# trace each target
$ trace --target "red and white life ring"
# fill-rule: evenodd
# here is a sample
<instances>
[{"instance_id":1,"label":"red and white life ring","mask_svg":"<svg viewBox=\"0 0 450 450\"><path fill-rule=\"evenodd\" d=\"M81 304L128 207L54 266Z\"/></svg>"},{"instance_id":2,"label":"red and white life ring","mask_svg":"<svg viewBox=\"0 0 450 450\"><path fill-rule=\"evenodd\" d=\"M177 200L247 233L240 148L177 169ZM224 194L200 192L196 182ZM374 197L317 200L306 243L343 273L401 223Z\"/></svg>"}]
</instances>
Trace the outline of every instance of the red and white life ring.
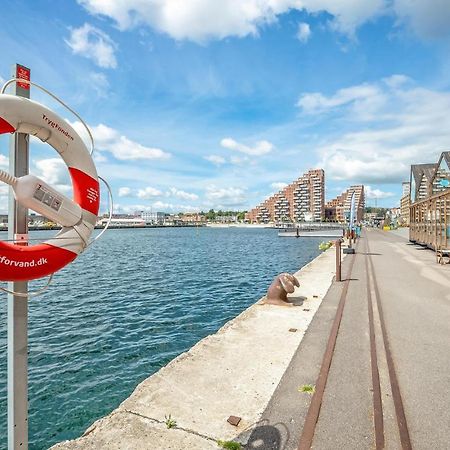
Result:
<instances>
[{"instance_id":1,"label":"red and white life ring","mask_svg":"<svg viewBox=\"0 0 450 450\"><path fill-rule=\"evenodd\" d=\"M74 260L86 247L96 224L100 197L98 176L93 160L85 144L72 126L49 109L38 103L25 98L3 94L0 98L0 134L19 132L35 136L51 145L61 156L68 167L72 182L74 199L68 201L77 203L81 209L79 222L70 226L64 226L58 234L44 243L32 246L26 246L0 241L0 281L20 281L36 279L50 275L59 270ZM37 207L36 212L43 214Z\"/></svg>"}]
</instances>

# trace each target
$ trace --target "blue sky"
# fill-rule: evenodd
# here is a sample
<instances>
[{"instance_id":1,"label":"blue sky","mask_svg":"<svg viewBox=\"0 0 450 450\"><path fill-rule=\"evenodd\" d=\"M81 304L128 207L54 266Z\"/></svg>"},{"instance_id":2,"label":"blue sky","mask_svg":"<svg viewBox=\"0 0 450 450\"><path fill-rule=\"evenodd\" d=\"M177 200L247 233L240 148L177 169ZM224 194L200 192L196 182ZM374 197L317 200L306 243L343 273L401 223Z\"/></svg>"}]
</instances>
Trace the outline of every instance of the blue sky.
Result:
<instances>
[{"instance_id":1,"label":"blue sky","mask_svg":"<svg viewBox=\"0 0 450 450\"><path fill-rule=\"evenodd\" d=\"M189 211L215 209L249 209L310 168L323 167L326 172L327 199L335 196L352 183L365 183L369 205L393 206L399 202L402 181L409 178L409 164L436 161L440 152L450 148L450 2L443 0L221 0L126 0L32 1L18 0L2 4L0 31L3 55L0 61L0 79L9 79L11 64L18 62L32 68L32 80L50 89L81 114L92 129L96 139L98 172L111 183L118 211ZM66 192L70 191L66 170L52 148L32 142L32 171ZM76 119L34 89L31 97L55 109L82 133ZM0 138L0 166L7 166L7 137ZM0 188L0 210L6 210L6 187Z\"/></svg>"}]
</instances>

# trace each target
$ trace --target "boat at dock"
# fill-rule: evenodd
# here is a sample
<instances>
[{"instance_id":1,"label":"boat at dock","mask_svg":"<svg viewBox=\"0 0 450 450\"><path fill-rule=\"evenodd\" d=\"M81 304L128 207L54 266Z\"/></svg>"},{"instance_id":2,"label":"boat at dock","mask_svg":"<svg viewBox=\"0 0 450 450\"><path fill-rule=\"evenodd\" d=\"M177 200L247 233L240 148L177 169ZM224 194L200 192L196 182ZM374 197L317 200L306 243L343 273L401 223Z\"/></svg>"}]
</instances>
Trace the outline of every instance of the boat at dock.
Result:
<instances>
[{"instance_id":1,"label":"boat at dock","mask_svg":"<svg viewBox=\"0 0 450 450\"><path fill-rule=\"evenodd\" d=\"M279 237L311 237L334 238L338 238L343 237L344 233L344 225L336 224L310 223L312 224L300 224L294 227L282 228L279 229L278 234Z\"/></svg>"}]
</instances>

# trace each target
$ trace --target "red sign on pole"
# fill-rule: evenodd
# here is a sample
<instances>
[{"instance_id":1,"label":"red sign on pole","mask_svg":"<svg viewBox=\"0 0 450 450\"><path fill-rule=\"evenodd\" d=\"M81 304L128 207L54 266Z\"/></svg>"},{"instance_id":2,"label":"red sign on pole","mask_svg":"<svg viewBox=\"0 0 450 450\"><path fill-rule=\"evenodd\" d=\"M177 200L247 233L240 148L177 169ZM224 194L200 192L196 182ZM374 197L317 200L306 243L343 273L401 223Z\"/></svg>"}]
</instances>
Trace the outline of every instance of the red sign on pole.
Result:
<instances>
[{"instance_id":1,"label":"red sign on pole","mask_svg":"<svg viewBox=\"0 0 450 450\"><path fill-rule=\"evenodd\" d=\"M23 66L17 65L16 76L16 78L18 78L30 81L30 69L27 68ZM30 85L27 83L17 82L17 85L22 88L26 90L30 90Z\"/></svg>"}]
</instances>

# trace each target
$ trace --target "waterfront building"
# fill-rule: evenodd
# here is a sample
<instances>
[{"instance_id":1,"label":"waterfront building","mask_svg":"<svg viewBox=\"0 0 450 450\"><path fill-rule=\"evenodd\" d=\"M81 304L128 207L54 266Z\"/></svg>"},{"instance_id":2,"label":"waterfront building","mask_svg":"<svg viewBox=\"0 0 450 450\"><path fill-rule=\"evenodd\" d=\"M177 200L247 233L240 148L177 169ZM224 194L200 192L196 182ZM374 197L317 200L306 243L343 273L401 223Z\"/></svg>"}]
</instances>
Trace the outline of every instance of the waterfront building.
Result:
<instances>
[{"instance_id":1,"label":"waterfront building","mask_svg":"<svg viewBox=\"0 0 450 450\"><path fill-rule=\"evenodd\" d=\"M146 224L157 225L163 225L165 221L167 214L163 212L148 212L142 211L140 215L141 219L145 221Z\"/></svg>"},{"instance_id":2,"label":"waterfront building","mask_svg":"<svg viewBox=\"0 0 450 450\"><path fill-rule=\"evenodd\" d=\"M138 227L145 227L146 223L141 217L131 217L129 216L125 218L121 217L117 217L113 216L110 223L110 227L128 228L129 227L135 228ZM109 220L109 218L103 218L97 221L97 226L105 227Z\"/></svg>"},{"instance_id":3,"label":"waterfront building","mask_svg":"<svg viewBox=\"0 0 450 450\"><path fill-rule=\"evenodd\" d=\"M50 221L48 218L39 214L34 213L30 213L28 216L28 225L34 227L44 227L48 225ZM0 228L5 230L8 226L8 215L6 214L1 214L0 217ZM53 222L52 225L54 225Z\"/></svg>"},{"instance_id":4,"label":"waterfront building","mask_svg":"<svg viewBox=\"0 0 450 450\"><path fill-rule=\"evenodd\" d=\"M438 164L417 164L411 165L410 186L410 190L411 202L413 203L424 199L431 195L432 189L431 190L432 180L434 175Z\"/></svg>"},{"instance_id":5,"label":"waterfront building","mask_svg":"<svg viewBox=\"0 0 450 450\"><path fill-rule=\"evenodd\" d=\"M325 217L327 221L330 221L342 223L348 222L350 214L352 194L355 193L355 203L356 221L361 222L364 217L365 198L363 185L355 185L350 187L339 196L327 202L325 206Z\"/></svg>"},{"instance_id":6,"label":"waterfront building","mask_svg":"<svg viewBox=\"0 0 450 450\"><path fill-rule=\"evenodd\" d=\"M405 225L409 226L410 219L409 214L411 182L402 182L402 196L400 200L400 219L399 221L401 225Z\"/></svg>"},{"instance_id":7,"label":"waterfront building","mask_svg":"<svg viewBox=\"0 0 450 450\"><path fill-rule=\"evenodd\" d=\"M431 194L433 195L443 191L450 187L450 152L443 152L440 157L431 181Z\"/></svg>"},{"instance_id":8,"label":"waterfront building","mask_svg":"<svg viewBox=\"0 0 450 450\"><path fill-rule=\"evenodd\" d=\"M400 209L401 211L400 216L401 220L401 224L409 226L410 220L410 197L409 192L408 194L403 196L400 201Z\"/></svg>"},{"instance_id":9,"label":"waterfront building","mask_svg":"<svg viewBox=\"0 0 450 450\"><path fill-rule=\"evenodd\" d=\"M427 246L433 249L437 252L438 258L441 262L443 253L450 254L450 152L442 152L437 163L421 164L411 165L410 179L411 183L410 196L410 240Z\"/></svg>"},{"instance_id":10,"label":"waterfront building","mask_svg":"<svg viewBox=\"0 0 450 450\"><path fill-rule=\"evenodd\" d=\"M290 222L319 222L324 220L325 216L325 175L323 169L312 169L307 172L280 191L265 200L259 205L248 212L245 217L246 221L251 223Z\"/></svg>"},{"instance_id":11,"label":"waterfront building","mask_svg":"<svg viewBox=\"0 0 450 450\"><path fill-rule=\"evenodd\" d=\"M404 181L406 182L402 182L402 197L411 195L410 194L410 190L411 184L409 181Z\"/></svg>"},{"instance_id":12,"label":"waterfront building","mask_svg":"<svg viewBox=\"0 0 450 450\"><path fill-rule=\"evenodd\" d=\"M8 215L6 214L1 214L0 217L0 229L7 229L8 225Z\"/></svg>"},{"instance_id":13,"label":"waterfront building","mask_svg":"<svg viewBox=\"0 0 450 450\"><path fill-rule=\"evenodd\" d=\"M206 222L206 220L205 216L198 213L184 213L179 215L180 222L186 224L201 224Z\"/></svg>"}]
</instances>

